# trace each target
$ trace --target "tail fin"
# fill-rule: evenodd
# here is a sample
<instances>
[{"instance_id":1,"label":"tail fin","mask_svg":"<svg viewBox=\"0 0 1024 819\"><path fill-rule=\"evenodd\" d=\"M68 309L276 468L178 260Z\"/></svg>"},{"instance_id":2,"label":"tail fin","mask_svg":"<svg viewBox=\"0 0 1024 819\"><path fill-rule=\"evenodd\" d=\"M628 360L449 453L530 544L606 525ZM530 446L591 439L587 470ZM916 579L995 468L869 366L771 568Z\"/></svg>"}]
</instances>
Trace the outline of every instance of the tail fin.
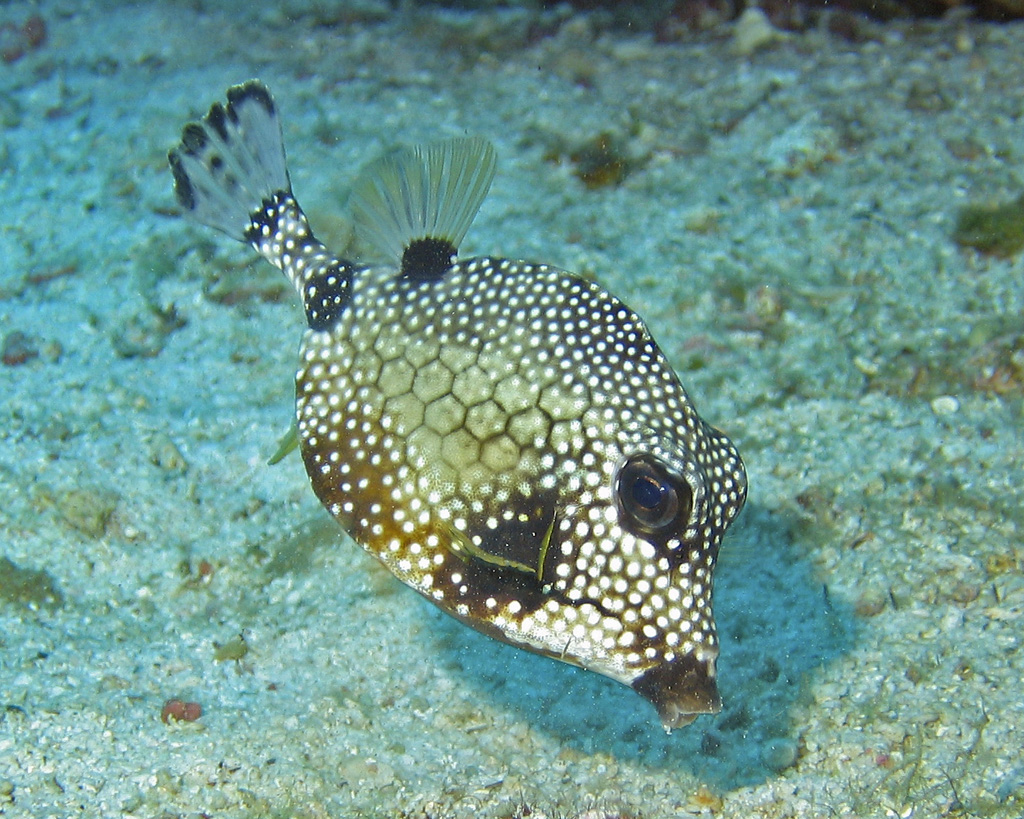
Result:
<instances>
[{"instance_id":1,"label":"tail fin","mask_svg":"<svg viewBox=\"0 0 1024 819\"><path fill-rule=\"evenodd\" d=\"M219 230L239 241L246 241L252 213L258 211L278 193L291 193L280 124L272 97L267 87L256 79L230 88L227 93L227 104L214 103L202 121L188 123L183 130L181 143L168 156L174 179L174 188L179 205L196 221Z\"/></svg>"}]
</instances>

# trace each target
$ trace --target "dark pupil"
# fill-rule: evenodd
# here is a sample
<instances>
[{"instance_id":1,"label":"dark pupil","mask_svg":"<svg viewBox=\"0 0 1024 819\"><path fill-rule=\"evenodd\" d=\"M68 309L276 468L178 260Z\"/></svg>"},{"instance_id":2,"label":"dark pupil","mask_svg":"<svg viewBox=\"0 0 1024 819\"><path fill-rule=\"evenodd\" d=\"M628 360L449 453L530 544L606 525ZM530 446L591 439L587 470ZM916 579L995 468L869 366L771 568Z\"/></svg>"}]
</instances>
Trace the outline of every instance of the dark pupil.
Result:
<instances>
[{"instance_id":1,"label":"dark pupil","mask_svg":"<svg viewBox=\"0 0 1024 819\"><path fill-rule=\"evenodd\" d=\"M654 460L639 456L629 461L623 466L619 476L617 488L621 510L625 514L627 524L635 531L651 534L655 534L666 531L668 527L678 527L689 513L692 498L684 481L676 482L666 470Z\"/></svg>"},{"instance_id":2,"label":"dark pupil","mask_svg":"<svg viewBox=\"0 0 1024 819\"><path fill-rule=\"evenodd\" d=\"M662 501L662 496L666 490L660 483L650 476L640 476L634 483L632 489L632 495L635 502L645 509L654 510Z\"/></svg>"}]
</instances>

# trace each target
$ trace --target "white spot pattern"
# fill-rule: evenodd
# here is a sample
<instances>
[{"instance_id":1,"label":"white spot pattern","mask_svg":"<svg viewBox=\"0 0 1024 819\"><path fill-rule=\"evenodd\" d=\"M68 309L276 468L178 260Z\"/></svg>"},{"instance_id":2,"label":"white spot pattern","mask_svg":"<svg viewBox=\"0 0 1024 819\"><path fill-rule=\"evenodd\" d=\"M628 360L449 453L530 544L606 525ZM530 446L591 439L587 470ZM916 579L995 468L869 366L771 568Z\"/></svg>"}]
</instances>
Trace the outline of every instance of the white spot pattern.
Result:
<instances>
[{"instance_id":1,"label":"white spot pattern","mask_svg":"<svg viewBox=\"0 0 1024 819\"><path fill-rule=\"evenodd\" d=\"M329 332L306 332L297 380L297 417L304 455L315 491L328 508L349 504L343 519L356 540L387 563L399 578L469 623L497 628L505 639L631 683L651 667L688 654L712 665L718 649L710 599L712 571L722 535L744 501L746 475L731 442L702 422L640 319L598 286L548 266L482 258L459 261L440 282L409 282L388 269L357 272L350 303ZM641 452L659 460L693 492L692 512L672 537L653 541L625 523L615 481L624 460Z\"/></svg>"}]
</instances>

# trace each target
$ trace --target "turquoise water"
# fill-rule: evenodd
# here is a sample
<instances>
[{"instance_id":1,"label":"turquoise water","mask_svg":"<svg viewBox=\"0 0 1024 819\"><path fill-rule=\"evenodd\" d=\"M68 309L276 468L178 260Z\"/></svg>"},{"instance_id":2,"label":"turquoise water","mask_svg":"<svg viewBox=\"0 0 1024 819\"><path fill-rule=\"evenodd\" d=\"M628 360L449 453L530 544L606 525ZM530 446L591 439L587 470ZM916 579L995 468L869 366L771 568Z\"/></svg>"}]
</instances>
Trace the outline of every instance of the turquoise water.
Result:
<instances>
[{"instance_id":1,"label":"turquoise water","mask_svg":"<svg viewBox=\"0 0 1024 819\"><path fill-rule=\"evenodd\" d=\"M571 11L391 9L385 4L249 7L44 3L0 8L5 43L38 13L47 36L0 68L0 189L5 203L0 243L0 401L6 421L0 459L0 811L9 816L518 816L647 816L1018 816L1021 809L1020 619L1024 588L1020 531L1022 261L961 248L953 238L959 208L970 202L1013 202L1020 194L1024 159L1023 28L955 20L871 25L856 42L815 30L778 37L742 54L729 24L667 44ZM471 132L495 142L498 175L463 250L552 263L597 279L644 316L700 410L735 440L750 472L750 500L724 545L715 586L723 712L665 736L651 707L623 685L496 643L447 618L400 584L343 536L313 496L298 457L266 466L289 422L302 313L285 280L246 251L180 219L165 159L185 120L201 114L231 84L256 75L273 87L282 115L293 185L320 238L335 248L351 240L343 201L357 168L394 145ZM170 698L201 704L199 720L166 724L160 713ZM615 173L586 176L599 145L612 146Z\"/></svg>"}]
</instances>

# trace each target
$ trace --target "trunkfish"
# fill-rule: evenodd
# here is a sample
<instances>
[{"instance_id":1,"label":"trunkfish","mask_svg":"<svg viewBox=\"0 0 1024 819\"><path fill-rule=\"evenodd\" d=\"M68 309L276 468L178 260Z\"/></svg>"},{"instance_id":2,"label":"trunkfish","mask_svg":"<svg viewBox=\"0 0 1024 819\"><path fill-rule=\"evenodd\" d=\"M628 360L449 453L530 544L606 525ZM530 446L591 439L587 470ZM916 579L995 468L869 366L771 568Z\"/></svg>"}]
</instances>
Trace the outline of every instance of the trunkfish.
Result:
<instances>
[{"instance_id":1,"label":"trunkfish","mask_svg":"<svg viewBox=\"0 0 1024 819\"><path fill-rule=\"evenodd\" d=\"M655 706L666 731L721 709L715 669L719 649L711 602L713 573L722 536L745 502L747 484L743 462L728 437L702 420L643 321L622 302L591 281L549 265L489 257L460 258L458 248L489 188L497 165L494 147L482 138L455 138L400 150L372 163L353 184L350 203L359 240L389 263L368 264L334 255L315 238L291 190L277 108L267 87L256 80L232 87L200 121L188 123L169 158L177 200L187 216L249 245L286 275L299 294L306 319L296 379L295 428L302 457L315 495L354 540L425 598L471 627L513 645L599 673L630 686Z\"/></svg>"}]
</instances>

